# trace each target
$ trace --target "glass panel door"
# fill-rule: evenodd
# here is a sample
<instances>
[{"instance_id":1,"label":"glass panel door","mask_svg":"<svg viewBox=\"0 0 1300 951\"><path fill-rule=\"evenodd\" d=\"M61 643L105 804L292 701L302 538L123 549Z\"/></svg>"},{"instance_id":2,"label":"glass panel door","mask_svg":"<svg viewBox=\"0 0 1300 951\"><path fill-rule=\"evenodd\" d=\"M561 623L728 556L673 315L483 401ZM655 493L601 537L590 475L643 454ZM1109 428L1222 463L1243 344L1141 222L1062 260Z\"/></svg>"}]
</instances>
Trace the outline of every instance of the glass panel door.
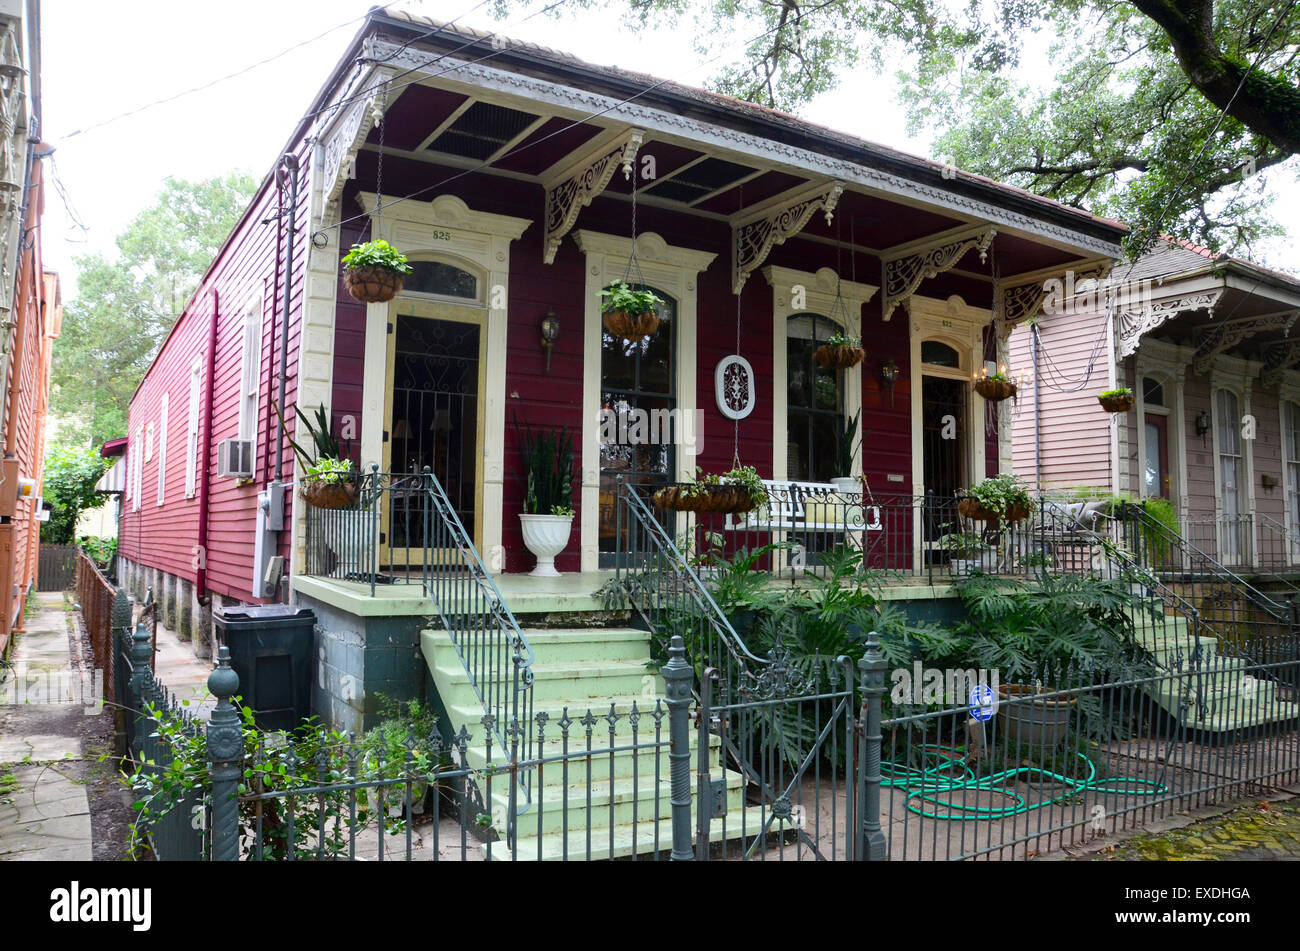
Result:
<instances>
[{"instance_id":1,"label":"glass panel door","mask_svg":"<svg viewBox=\"0 0 1300 951\"><path fill-rule=\"evenodd\" d=\"M1227 566L1242 565L1247 550L1244 541L1243 504L1242 500L1244 464L1240 434L1240 411L1236 395L1225 389L1216 392L1216 416L1220 486L1221 520L1219 533L1220 561Z\"/></svg>"},{"instance_id":2,"label":"glass panel door","mask_svg":"<svg viewBox=\"0 0 1300 951\"><path fill-rule=\"evenodd\" d=\"M960 531L957 527L956 498L966 487L965 459L966 454L964 422L967 418L968 383L963 379L922 375L922 467L926 501L926 516L923 521L923 542L931 543L946 533Z\"/></svg>"},{"instance_id":3,"label":"glass panel door","mask_svg":"<svg viewBox=\"0 0 1300 951\"><path fill-rule=\"evenodd\" d=\"M616 535L619 529L615 506L620 475L624 483L635 486L646 502L657 488L676 481L675 359L676 301L656 288L650 288L663 302L658 309L660 324L656 336L627 341L602 329L601 368L602 431L614 438L601 440L598 535L600 567L612 567L618 547Z\"/></svg>"},{"instance_id":4,"label":"glass panel door","mask_svg":"<svg viewBox=\"0 0 1300 951\"><path fill-rule=\"evenodd\" d=\"M1168 462L1167 435L1167 419L1161 414L1148 414L1145 418L1144 447L1145 453L1144 496L1170 499L1170 478Z\"/></svg>"}]
</instances>

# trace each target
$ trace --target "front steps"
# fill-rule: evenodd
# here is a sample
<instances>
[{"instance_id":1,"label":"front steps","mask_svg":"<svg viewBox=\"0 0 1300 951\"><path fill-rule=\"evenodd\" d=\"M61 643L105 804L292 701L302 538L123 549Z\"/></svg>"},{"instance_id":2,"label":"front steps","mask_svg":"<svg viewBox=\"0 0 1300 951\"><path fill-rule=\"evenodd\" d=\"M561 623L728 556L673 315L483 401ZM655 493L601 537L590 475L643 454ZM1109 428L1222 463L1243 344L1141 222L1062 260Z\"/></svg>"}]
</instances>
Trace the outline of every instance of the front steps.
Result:
<instances>
[{"instance_id":1,"label":"front steps","mask_svg":"<svg viewBox=\"0 0 1300 951\"><path fill-rule=\"evenodd\" d=\"M540 748L535 727L533 758L555 758L526 774L532 785L531 802L517 816L516 846L519 860L622 857L671 849L671 814L668 753L669 727L666 704L656 726L656 700L665 696L663 680L650 665L650 634L628 627L588 628L525 628L524 635L534 652L533 716L548 714ZM486 764L481 705L447 632L428 628L421 635L421 648L454 733L465 727L474 738L467 750L467 767L480 771ZM740 833L745 781L739 773L719 767L718 737L710 736L711 785L724 796L729 836ZM489 810L494 828L501 830L509 808L509 779L499 774L492 780ZM692 828L697 804L696 731L692 726ZM492 860L513 858L503 840L491 844ZM760 827L760 809L751 806L743 824L751 830ZM568 717L567 760L558 759L566 750L560 723ZM721 841L724 823L711 823L711 839ZM494 749L492 759L500 765L506 756ZM582 723L589 710L594 722Z\"/></svg>"},{"instance_id":2,"label":"front steps","mask_svg":"<svg viewBox=\"0 0 1300 951\"><path fill-rule=\"evenodd\" d=\"M1192 637L1186 617L1163 614L1164 603L1156 601L1156 617L1145 613L1135 619L1135 635L1138 643L1152 654L1160 668L1174 676L1143 688L1160 707L1187 728L1214 733L1223 733L1300 718L1300 704L1281 699L1276 682L1247 674L1247 661L1218 653L1218 640L1212 636ZM1186 673L1197 646L1201 652L1194 675ZM1187 709L1181 709L1186 691Z\"/></svg>"}]
</instances>

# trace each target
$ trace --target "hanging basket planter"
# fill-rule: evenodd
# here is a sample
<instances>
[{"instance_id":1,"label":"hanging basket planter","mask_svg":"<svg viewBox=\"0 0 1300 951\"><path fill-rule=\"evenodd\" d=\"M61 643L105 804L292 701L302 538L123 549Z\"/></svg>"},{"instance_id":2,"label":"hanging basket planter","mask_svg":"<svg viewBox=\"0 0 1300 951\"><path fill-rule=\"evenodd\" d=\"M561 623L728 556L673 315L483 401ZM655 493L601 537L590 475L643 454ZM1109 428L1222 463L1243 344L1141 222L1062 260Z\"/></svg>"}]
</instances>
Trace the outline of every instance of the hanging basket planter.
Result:
<instances>
[{"instance_id":1,"label":"hanging basket planter","mask_svg":"<svg viewBox=\"0 0 1300 951\"><path fill-rule=\"evenodd\" d=\"M999 402L1015 396L1017 392L1016 384L1009 381L990 378L982 378L975 381L974 386L977 393L987 401L992 402Z\"/></svg>"},{"instance_id":2,"label":"hanging basket planter","mask_svg":"<svg viewBox=\"0 0 1300 951\"><path fill-rule=\"evenodd\" d=\"M614 336L627 340L639 340L645 337L652 337L657 334L660 324L660 318L654 311L633 314L620 310L612 310L603 314L603 323L605 330Z\"/></svg>"},{"instance_id":3,"label":"hanging basket planter","mask_svg":"<svg viewBox=\"0 0 1300 951\"><path fill-rule=\"evenodd\" d=\"M848 369L858 365L865 359L865 351L863 347L847 344L827 344L818 347L813 356L821 366L833 370Z\"/></svg>"},{"instance_id":4,"label":"hanging basket planter","mask_svg":"<svg viewBox=\"0 0 1300 951\"><path fill-rule=\"evenodd\" d=\"M958 505L958 512L962 517L973 520L995 523L1001 521L1001 516L992 509L987 508L974 498L961 499ZM1006 518L1007 522L1016 522L1024 520L1031 514L1028 506L1014 502L1008 507Z\"/></svg>"},{"instance_id":5,"label":"hanging basket planter","mask_svg":"<svg viewBox=\"0 0 1300 951\"><path fill-rule=\"evenodd\" d=\"M405 274L378 265L346 269L344 273L344 281L350 295L356 300L363 303L378 303L390 301L402 290Z\"/></svg>"},{"instance_id":6,"label":"hanging basket planter","mask_svg":"<svg viewBox=\"0 0 1300 951\"><path fill-rule=\"evenodd\" d=\"M1100 404L1105 411L1112 414L1125 413L1133 409L1136 403L1135 396L1131 393L1117 393L1111 394L1099 395L1098 399Z\"/></svg>"},{"instance_id":7,"label":"hanging basket planter","mask_svg":"<svg viewBox=\"0 0 1300 951\"><path fill-rule=\"evenodd\" d=\"M701 513L738 514L750 511L756 506L747 487L731 485L697 485L691 486L671 486L660 489L653 496L654 505L663 510Z\"/></svg>"},{"instance_id":8,"label":"hanging basket planter","mask_svg":"<svg viewBox=\"0 0 1300 951\"><path fill-rule=\"evenodd\" d=\"M355 504L358 494L358 487L356 481L336 482L325 482L318 480L307 480L302 483L299 490L300 497L309 504L317 508L326 509L345 509Z\"/></svg>"}]
</instances>

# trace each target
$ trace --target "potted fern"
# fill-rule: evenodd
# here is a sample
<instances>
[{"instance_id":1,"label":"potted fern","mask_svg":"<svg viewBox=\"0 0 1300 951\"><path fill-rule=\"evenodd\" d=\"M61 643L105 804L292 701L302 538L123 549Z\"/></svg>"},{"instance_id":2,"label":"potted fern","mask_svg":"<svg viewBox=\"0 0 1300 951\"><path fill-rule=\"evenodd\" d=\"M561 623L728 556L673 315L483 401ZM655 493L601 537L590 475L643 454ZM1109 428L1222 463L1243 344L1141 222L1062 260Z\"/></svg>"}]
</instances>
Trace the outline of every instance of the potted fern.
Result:
<instances>
[{"instance_id":1,"label":"potted fern","mask_svg":"<svg viewBox=\"0 0 1300 951\"><path fill-rule=\"evenodd\" d=\"M962 499L958 506L959 515L966 518L994 523L1001 521L1016 522L1025 519L1034 511L1035 505L1024 482L1018 477L1009 473L1002 473L982 481L970 489L968 498Z\"/></svg>"},{"instance_id":2,"label":"potted fern","mask_svg":"<svg viewBox=\"0 0 1300 951\"><path fill-rule=\"evenodd\" d=\"M574 460L573 438L567 427L534 433L531 427L520 428L516 419L515 427L518 434L526 478L526 492L523 512L520 516L524 544L538 561L531 574L540 577L555 577L560 574L555 567L555 559L567 546L575 513L573 506Z\"/></svg>"},{"instance_id":3,"label":"potted fern","mask_svg":"<svg viewBox=\"0 0 1300 951\"><path fill-rule=\"evenodd\" d=\"M846 336L836 332L827 341L814 352L814 358L824 367L835 370L852 368L862 362L865 357L865 351L859 338Z\"/></svg>"},{"instance_id":4,"label":"potted fern","mask_svg":"<svg viewBox=\"0 0 1300 951\"><path fill-rule=\"evenodd\" d=\"M404 283L405 276L413 271L405 256L382 238L354 245L342 260L345 284L351 296L361 303L375 303L389 301L399 293Z\"/></svg>"},{"instance_id":5,"label":"potted fern","mask_svg":"<svg viewBox=\"0 0 1300 951\"><path fill-rule=\"evenodd\" d=\"M837 471L843 474L830 480L839 494L846 495L859 491L860 485L859 478L852 476L853 460L860 442L858 435L860 412L844 421L837 445Z\"/></svg>"},{"instance_id":6,"label":"potted fern","mask_svg":"<svg viewBox=\"0 0 1300 951\"><path fill-rule=\"evenodd\" d=\"M628 341L656 335L660 325L657 309L664 301L648 289L634 289L625 282L617 281L601 292L603 328L612 335Z\"/></svg>"},{"instance_id":7,"label":"potted fern","mask_svg":"<svg viewBox=\"0 0 1300 951\"><path fill-rule=\"evenodd\" d=\"M322 403L315 412L315 424L295 405L294 410L315 451L315 458L289 435L279 406L274 406L281 428L303 469L303 476L299 483L299 494L308 504L325 509L337 509L348 508L356 502L358 491L358 475L350 457L350 440L347 452L341 452L339 442L330 424L327 412Z\"/></svg>"}]
</instances>

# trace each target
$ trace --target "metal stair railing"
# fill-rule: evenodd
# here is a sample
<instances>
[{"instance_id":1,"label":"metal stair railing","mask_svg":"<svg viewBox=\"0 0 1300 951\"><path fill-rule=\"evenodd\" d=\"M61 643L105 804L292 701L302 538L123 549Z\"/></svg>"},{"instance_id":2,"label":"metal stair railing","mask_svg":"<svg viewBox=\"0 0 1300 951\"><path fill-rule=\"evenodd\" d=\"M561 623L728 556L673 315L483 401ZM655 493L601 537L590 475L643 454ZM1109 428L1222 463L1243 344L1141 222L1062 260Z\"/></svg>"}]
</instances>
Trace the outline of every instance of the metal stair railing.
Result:
<instances>
[{"instance_id":1,"label":"metal stair railing","mask_svg":"<svg viewBox=\"0 0 1300 951\"><path fill-rule=\"evenodd\" d=\"M442 485L429 467L423 468L424 492L428 502L424 512L424 585L434 603L436 615L451 639L469 682L482 705L484 713L481 723L499 749L513 760L532 760L534 750L533 673L534 652L490 575ZM531 774L524 770L510 788L511 842L513 842L513 817L527 810L532 801Z\"/></svg>"},{"instance_id":2,"label":"metal stair railing","mask_svg":"<svg viewBox=\"0 0 1300 951\"><path fill-rule=\"evenodd\" d=\"M615 516L615 577L626 598L665 650L672 635L680 634L685 642L688 656L700 677L709 668L717 671L727 695L773 665L775 659L758 657L751 651L712 596L703 581L633 485L625 483L619 477L616 495Z\"/></svg>"}]
</instances>

